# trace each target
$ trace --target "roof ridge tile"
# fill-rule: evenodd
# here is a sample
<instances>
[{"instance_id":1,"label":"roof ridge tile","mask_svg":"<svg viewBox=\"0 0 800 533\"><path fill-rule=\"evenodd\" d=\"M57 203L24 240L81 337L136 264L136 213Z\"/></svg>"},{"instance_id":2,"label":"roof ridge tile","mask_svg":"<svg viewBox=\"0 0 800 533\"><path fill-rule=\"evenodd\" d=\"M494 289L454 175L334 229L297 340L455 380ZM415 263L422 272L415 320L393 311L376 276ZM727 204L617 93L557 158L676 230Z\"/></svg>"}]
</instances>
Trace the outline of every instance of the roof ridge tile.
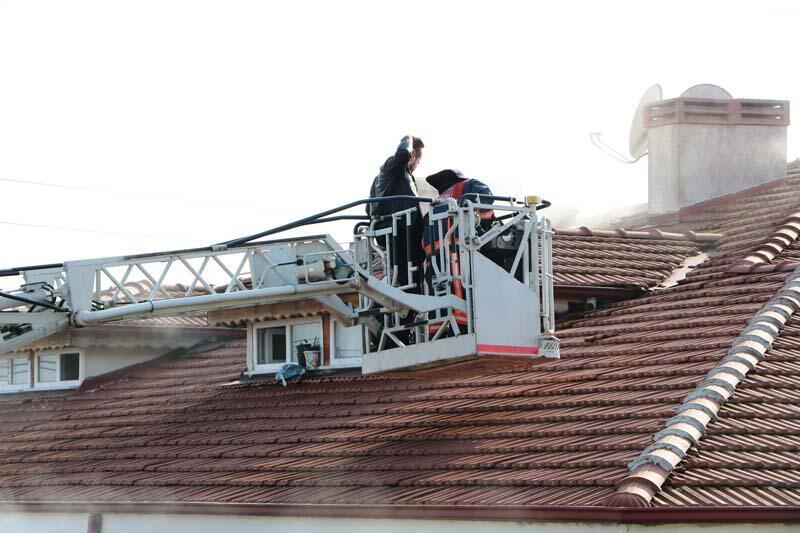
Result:
<instances>
[{"instance_id":1,"label":"roof ridge tile","mask_svg":"<svg viewBox=\"0 0 800 533\"><path fill-rule=\"evenodd\" d=\"M671 232L666 232L658 228L652 228L648 230L629 230L622 228L611 230L592 229L586 226L581 226L577 228L561 229L555 229L556 235L617 238L632 239L642 239L672 241L707 242L715 242L723 237L721 233L701 232L697 232L690 230L681 233Z\"/></svg>"},{"instance_id":2,"label":"roof ridge tile","mask_svg":"<svg viewBox=\"0 0 800 533\"><path fill-rule=\"evenodd\" d=\"M748 255L734 262L727 270L728 274L747 273L759 269L764 272L764 266L771 263L789 246L797 241L800 236L800 211L795 211L787 216L758 247L750 251ZM775 265L773 269L789 269L789 265ZM800 265L792 263L793 269Z\"/></svg>"},{"instance_id":3,"label":"roof ridge tile","mask_svg":"<svg viewBox=\"0 0 800 533\"><path fill-rule=\"evenodd\" d=\"M686 452L698 443L705 433L708 426L720 409L734 394L738 385L742 384L746 375L756 367L778 338L780 330L800 308L800 268L797 268L787 279L774 298L767 302L742 331L718 365L708 373L707 377L693 392L686 396L683 404L699 403L707 409L683 408L683 415L668 420L665 428L654 436L654 441L668 443ZM661 450L647 448L629 466L629 473L617 486L616 493L607 499L606 505L617 506L633 498L639 500L639 505L649 505L683 458L675 453L664 454ZM750 363L742 363L742 359Z\"/></svg>"}]
</instances>

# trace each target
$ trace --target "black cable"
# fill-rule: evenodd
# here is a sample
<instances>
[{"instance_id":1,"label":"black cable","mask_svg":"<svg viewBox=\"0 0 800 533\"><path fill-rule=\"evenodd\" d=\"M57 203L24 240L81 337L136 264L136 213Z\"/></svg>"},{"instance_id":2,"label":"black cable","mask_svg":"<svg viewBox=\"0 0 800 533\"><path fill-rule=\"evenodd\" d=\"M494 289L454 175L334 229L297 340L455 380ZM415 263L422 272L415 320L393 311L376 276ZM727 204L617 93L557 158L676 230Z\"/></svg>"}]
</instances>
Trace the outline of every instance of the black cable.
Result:
<instances>
[{"instance_id":1,"label":"black cable","mask_svg":"<svg viewBox=\"0 0 800 533\"><path fill-rule=\"evenodd\" d=\"M325 211L298 220L260 233L220 243L214 246L201 247L124 256L124 260L138 259L163 255L172 255L180 253L193 253L213 250L217 246L223 246L230 248L243 245L255 239L297 228L302 226L342 220L370 220L367 215L342 215L334 217L327 216L367 203L372 204L388 202L398 200L403 200L426 203L430 203L435 200L431 198L406 195L398 195L380 198L370 198L359 200ZM48 264L18 267L0 270L0 277L21 275L23 271L57 268L63 268L63 263ZM478 196L482 199L501 201L514 201L513 197L507 197L484 195L479 195L475 193L466 194L462 199L473 196ZM551 206L550 202L544 200L536 208L541 209ZM267 241L259 244L265 244L278 241ZM355 226L360 227L361 222Z\"/></svg>"},{"instance_id":2,"label":"black cable","mask_svg":"<svg viewBox=\"0 0 800 533\"><path fill-rule=\"evenodd\" d=\"M411 195L398 195L379 198L370 198L359 200L306 217L263 232L224 242L218 243L217 246L225 246L229 247L242 245L252 240L297 228L312 223L316 220L321 219L328 216L363 204L374 204L400 200L404 200L416 202L431 203L434 199L425 197L419 197Z\"/></svg>"},{"instance_id":3,"label":"black cable","mask_svg":"<svg viewBox=\"0 0 800 533\"><path fill-rule=\"evenodd\" d=\"M0 270L0 277L9 276L16 276L21 275L23 271L39 270L46 269L63 268L63 263L54 263L52 264L35 265L29 266L13 267L8 269Z\"/></svg>"},{"instance_id":4,"label":"black cable","mask_svg":"<svg viewBox=\"0 0 800 533\"><path fill-rule=\"evenodd\" d=\"M331 222L343 220L358 220L365 221L370 220L370 217L366 215L338 215L340 216L322 218L310 222L306 225L308 225Z\"/></svg>"},{"instance_id":5,"label":"black cable","mask_svg":"<svg viewBox=\"0 0 800 533\"><path fill-rule=\"evenodd\" d=\"M195 248L174 250L153 252L123 256L124 260L146 259L151 257L175 255L179 254L205 252L210 252L215 250L215 246L206 246ZM260 245L266 245L270 244L283 243L287 242L287 239L278 239L274 240L271 240L248 243L249 246ZM320 239L325 237L325 235L311 235L302 237L306 239ZM233 248L236 246L226 247L229 248Z\"/></svg>"},{"instance_id":6,"label":"black cable","mask_svg":"<svg viewBox=\"0 0 800 533\"><path fill-rule=\"evenodd\" d=\"M60 311L66 311L52 304L48 303L40 302L27 298L7 293L0 291L0 297L3 297L14 300L31 305L38 306L53 310Z\"/></svg>"}]
</instances>

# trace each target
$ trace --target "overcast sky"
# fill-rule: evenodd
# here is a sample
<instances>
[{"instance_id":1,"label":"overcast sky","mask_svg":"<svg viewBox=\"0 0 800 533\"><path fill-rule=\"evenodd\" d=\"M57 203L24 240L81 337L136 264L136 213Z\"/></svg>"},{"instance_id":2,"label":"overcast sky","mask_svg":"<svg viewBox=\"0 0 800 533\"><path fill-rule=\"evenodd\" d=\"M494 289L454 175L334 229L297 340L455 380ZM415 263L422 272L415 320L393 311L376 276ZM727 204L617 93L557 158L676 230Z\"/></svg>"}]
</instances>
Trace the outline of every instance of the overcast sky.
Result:
<instances>
[{"instance_id":1,"label":"overcast sky","mask_svg":"<svg viewBox=\"0 0 800 533\"><path fill-rule=\"evenodd\" d=\"M641 94L650 84L661 83L666 97L674 97L693 84L707 82L722 85L736 97L800 100L800 76L797 69L800 3L790 1L594 2L338 1L334 2L72 1L0 1L0 267L202 245L240 236L367 195L372 178L405 133L422 136L427 146L417 177L450 167L486 181L499 194L541 194L563 209L579 208L582 215L646 201L646 161L625 167L593 148L587 134L600 129L609 143L626 150L631 117ZM789 128L789 159L800 156L800 137ZM334 230L345 238L347 227Z\"/></svg>"}]
</instances>

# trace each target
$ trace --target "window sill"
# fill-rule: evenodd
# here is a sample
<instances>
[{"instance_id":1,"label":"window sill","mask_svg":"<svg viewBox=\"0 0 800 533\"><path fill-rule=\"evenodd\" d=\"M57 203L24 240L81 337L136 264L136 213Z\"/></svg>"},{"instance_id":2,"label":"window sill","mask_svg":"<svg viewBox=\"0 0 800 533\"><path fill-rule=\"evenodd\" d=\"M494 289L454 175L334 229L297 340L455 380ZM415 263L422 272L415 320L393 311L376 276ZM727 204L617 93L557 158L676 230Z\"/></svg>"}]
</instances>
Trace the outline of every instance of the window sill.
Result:
<instances>
[{"instance_id":1,"label":"window sill","mask_svg":"<svg viewBox=\"0 0 800 533\"><path fill-rule=\"evenodd\" d=\"M261 365L257 367L252 371L246 371L243 375L250 376L254 376L275 373L286 363L279 363L272 365Z\"/></svg>"},{"instance_id":2,"label":"window sill","mask_svg":"<svg viewBox=\"0 0 800 533\"><path fill-rule=\"evenodd\" d=\"M8 393L21 392L25 391L34 390L27 384L23 385L4 385L0 386L0 394L4 393Z\"/></svg>"},{"instance_id":3,"label":"window sill","mask_svg":"<svg viewBox=\"0 0 800 533\"><path fill-rule=\"evenodd\" d=\"M38 383L31 389L35 391L40 390L57 390L78 388L82 382L79 380L75 380L73 381L67 381L47 383Z\"/></svg>"},{"instance_id":4,"label":"window sill","mask_svg":"<svg viewBox=\"0 0 800 533\"><path fill-rule=\"evenodd\" d=\"M357 358L347 359L334 360L329 366L323 368L360 368L362 363L361 362L361 357Z\"/></svg>"},{"instance_id":5,"label":"window sill","mask_svg":"<svg viewBox=\"0 0 800 533\"><path fill-rule=\"evenodd\" d=\"M326 366L322 366L312 369L306 369L306 371L312 373L336 370L341 369L361 369L361 360L357 361L338 361ZM277 373L285 362L274 366L261 366L252 371L246 371L241 374L247 378L263 376Z\"/></svg>"}]
</instances>

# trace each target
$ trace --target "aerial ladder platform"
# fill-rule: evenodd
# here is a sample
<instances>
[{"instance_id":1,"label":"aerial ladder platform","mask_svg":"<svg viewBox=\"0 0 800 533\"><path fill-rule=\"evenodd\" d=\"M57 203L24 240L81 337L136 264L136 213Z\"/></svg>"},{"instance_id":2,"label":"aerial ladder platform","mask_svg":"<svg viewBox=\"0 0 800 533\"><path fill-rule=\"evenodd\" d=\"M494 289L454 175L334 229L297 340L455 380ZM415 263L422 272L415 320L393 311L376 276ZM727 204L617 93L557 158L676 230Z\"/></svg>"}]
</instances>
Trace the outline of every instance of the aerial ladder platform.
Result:
<instances>
[{"instance_id":1,"label":"aerial ladder platform","mask_svg":"<svg viewBox=\"0 0 800 533\"><path fill-rule=\"evenodd\" d=\"M0 291L0 355L65 329L111 322L225 309L268 303L315 300L346 326L362 325L363 336L362 370L364 374L435 364L482 355L559 357L559 343L555 335L552 275L552 227L538 211L550 204L534 196L520 200L510 197L467 195L460 200L397 196L359 200L260 233L206 247L22 267L0 270L0 277L22 277L23 283L17 288ZM376 219L343 213L355 206L401 199L429 205L425 223L437 241L425 264L398 264L400 246L411 247L405 226L410 224L415 207ZM303 227L343 220L356 220L352 242L345 248L328 234L280 239L280 234ZM480 211L491 210L498 215L489 229L480 224ZM132 290L131 285L141 281L147 290ZM343 296L358 294L357 306Z\"/></svg>"}]
</instances>

